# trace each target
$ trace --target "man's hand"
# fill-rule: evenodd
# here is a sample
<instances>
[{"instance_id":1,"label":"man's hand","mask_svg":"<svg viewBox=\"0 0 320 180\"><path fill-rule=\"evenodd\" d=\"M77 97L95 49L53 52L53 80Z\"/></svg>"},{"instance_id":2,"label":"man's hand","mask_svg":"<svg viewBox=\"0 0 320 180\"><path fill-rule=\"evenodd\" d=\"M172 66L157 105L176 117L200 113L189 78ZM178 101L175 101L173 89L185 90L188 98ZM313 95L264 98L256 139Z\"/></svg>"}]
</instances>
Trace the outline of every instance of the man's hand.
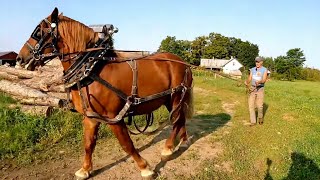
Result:
<instances>
[{"instance_id":1,"label":"man's hand","mask_svg":"<svg viewBox=\"0 0 320 180\"><path fill-rule=\"evenodd\" d=\"M260 81L255 81L256 86L258 86L260 83Z\"/></svg>"}]
</instances>

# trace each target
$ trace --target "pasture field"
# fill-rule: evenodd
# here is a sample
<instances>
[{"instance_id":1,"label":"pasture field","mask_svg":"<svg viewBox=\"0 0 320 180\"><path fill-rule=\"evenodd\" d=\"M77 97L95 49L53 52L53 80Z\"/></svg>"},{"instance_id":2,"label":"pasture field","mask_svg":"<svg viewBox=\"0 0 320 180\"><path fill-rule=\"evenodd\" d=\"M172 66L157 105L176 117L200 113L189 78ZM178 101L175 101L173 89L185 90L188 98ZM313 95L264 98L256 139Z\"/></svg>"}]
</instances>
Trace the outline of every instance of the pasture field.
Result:
<instances>
[{"instance_id":1,"label":"pasture field","mask_svg":"<svg viewBox=\"0 0 320 180\"><path fill-rule=\"evenodd\" d=\"M236 86L236 82L226 79L215 78L211 73L200 71L194 71L194 95L195 113L193 118L187 122L191 145L188 149L181 149L176 151L171 161L165 162L160 162L160 150L169 132L170 127L155 135L146 137L142 135L132 137L142 156L146 158L158 174L157 179L315 179L320 179L320 83L303 81L290 82L270 80L266 85L265 104L265 121L264 125L249 126L249 116L245 88ZM57 179L65 179L72 178L75 171L81 166L82 154L82 137L81 116L70 112L58 111L50 118L36 117L24 115L17 109L10 110L7 106L15 101L1 93L0 95L0 177L22 179L28 178ZM137 179L140 174L130 158L128 158L106 126L101 126L96 151L93 158L95 164L94 179ZM162 108L155 113L156 119L163 120L167 112Z\"/></svg>"}]
</instances>

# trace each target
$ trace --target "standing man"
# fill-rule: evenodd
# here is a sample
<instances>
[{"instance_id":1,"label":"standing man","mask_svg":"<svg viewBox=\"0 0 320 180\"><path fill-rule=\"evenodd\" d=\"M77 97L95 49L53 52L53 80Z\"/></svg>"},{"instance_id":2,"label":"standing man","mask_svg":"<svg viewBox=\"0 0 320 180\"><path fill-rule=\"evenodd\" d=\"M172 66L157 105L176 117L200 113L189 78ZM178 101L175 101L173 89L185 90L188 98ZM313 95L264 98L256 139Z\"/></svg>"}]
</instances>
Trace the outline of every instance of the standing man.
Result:
<instances>
[{"instance_id":1,"label":"standing man","mask_svg":"<svg viewBox=\"0 0 320 180\"><path fill-rule=\"evenodd\" d=\"M250 74L248 78L245 82L245 83L249 90L249 96L248 100L250 116L250 122L251 122L250 126L254 126L257 122L255 110L255 105L257 106L258 112L258 121L261 126L263 123L263 112L264 92L264 86L267 79L267 72L268 70L264 67L262 66L264 58L260 57L256 57L255 60L256 67L250 69Z\"/></svg>"}]
</instances>

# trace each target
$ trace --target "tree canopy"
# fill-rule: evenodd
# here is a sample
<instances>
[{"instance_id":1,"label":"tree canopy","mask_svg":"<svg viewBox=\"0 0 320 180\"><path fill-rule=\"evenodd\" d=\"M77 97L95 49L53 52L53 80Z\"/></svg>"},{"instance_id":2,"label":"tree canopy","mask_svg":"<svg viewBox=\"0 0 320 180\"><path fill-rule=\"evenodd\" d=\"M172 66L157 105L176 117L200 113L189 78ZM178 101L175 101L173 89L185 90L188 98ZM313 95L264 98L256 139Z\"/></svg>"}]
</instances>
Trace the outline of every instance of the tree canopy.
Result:
<instances>
[{"instance_id":1,"label":"tree canopy","mask_svg":"<svg viewBox=\"0 0 320 180\"><path fill-rule=\"evenodd\" d=\"M230 59L233 57L238 59L245 67L249 68L255 65L254 62L255 57L259 55L259 49L257 45L247 41L243 41L239 38L229 37L224 36L218 33L212 33L207 36L200 36L191 41L185 40L177 40L175 36L168 36L164 39L162 41L158 50L159 51L171 52L179 56L188 62L195 65L200 65L200 58L205 58L212 59L210 58L221 59Z\"/></svg>"},{"instance_id":2,"label":"tree canopy","mask_svg":"<svg viewBox=\"0 0 320 180\"><path fill-rule=\"evenodd\" d=\"M281 74L283 79L292 80L297 79L301 79L302 76L301 71L303 67L303 65L306 59L305 58L303 51L299 48L289 49L288 51L286 55L287 56L280 56L276 58L275 58L274 62L275 68L276 73Z\"/></svg>"}]
</instances>

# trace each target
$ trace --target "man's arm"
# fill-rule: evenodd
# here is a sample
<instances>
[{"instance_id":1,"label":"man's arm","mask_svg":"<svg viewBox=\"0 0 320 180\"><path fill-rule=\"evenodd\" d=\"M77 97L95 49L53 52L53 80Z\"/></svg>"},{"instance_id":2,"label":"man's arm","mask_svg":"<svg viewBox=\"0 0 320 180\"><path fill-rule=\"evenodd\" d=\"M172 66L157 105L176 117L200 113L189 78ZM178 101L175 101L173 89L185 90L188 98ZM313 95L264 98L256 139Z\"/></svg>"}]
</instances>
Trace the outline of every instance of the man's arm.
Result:
<instances>
[{"instance_id":1,"label":"man's arm","mask_svg":"<svg viewBox=\"0 0 320 180\"><path fill-rule=\"evenodd\" d=\"M257 81L256 83L257 87L259 84L262 84L266 82L267 78L267 71L268 71L267 69L264 73L261 81Z\"/></svg>"},{"instance_id":2,"label":"man's arm","mask_svg":"<svg viewBox=\"0 0 320 180\"><path fill-rule=\"evenodd\" d=\"M246 79L245 84L247 87L250 83L252 79L252 73L251 70L247 80Z\"/></svg>"}]
</instances>

